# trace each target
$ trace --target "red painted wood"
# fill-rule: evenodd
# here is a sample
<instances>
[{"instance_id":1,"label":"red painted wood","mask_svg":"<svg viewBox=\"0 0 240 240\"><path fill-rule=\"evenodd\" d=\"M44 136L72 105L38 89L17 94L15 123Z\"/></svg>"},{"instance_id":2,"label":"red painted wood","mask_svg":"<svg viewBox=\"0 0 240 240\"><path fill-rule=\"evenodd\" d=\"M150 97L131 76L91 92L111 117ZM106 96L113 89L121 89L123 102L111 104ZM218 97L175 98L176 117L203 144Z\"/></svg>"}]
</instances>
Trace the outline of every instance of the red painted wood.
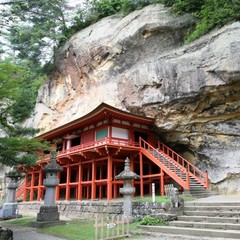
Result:
<instances>
[{"instance_id":1,"label":"red painted wood","mask_svg":"<svg viewBox=\"0 0 240 240\"><path fill-rule=\"evenodd\" d=\"M112 157L110 156L108 156L108 162L107 177L107 200L112 200L112 166L113 168L112 163Z\"/></svg>"}]
</instances>

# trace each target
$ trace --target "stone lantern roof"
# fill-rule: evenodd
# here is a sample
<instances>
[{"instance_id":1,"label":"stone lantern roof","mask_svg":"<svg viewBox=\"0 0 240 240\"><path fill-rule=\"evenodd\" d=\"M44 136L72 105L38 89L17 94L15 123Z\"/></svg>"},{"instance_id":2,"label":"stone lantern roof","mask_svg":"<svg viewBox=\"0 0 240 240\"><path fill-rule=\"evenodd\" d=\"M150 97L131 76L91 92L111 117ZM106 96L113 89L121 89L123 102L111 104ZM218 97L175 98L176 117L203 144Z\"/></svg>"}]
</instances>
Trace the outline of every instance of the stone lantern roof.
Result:
<instances>
[{"instance_id":1,"label":"stone lantern roof","mask_svg":"<svg viewBox=\"0 0 240 240\"><path fill-rule=\"evenodd\" d=\"M139 179L140 177L140 176L130 170L130 161L128 157L127 157L125 161L125 166L123 171L115 177L118 180L130 180Z\"/></svg>"},{"instance_id":2,"label":"stone lantern roof","mask_svg":"<svg viewBox=\"0 0 240 240\"><path fill-rule=\"evenodd\" d=\"M56 158L56 153L55 151L51 151L50 162L50 163L45 166L42 170L42 171L47 172L58 172L63 171L63 169L58 163L57 165Z\"/></svg>"}]
</instances>

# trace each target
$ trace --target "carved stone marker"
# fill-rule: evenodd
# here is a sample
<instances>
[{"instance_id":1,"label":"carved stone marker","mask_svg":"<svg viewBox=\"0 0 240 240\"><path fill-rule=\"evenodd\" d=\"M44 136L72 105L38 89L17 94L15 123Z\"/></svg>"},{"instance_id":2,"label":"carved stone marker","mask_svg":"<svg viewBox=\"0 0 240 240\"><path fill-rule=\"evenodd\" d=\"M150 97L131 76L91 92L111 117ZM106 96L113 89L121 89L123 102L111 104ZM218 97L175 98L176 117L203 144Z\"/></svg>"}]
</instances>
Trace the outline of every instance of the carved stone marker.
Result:
<instances>
[{"instance_id":1,"label":"carved stone marker","mask_svg":"<svg viewBox=\"0 0 240 240\"><path fill-rule=\"evenodd\" d=\"M6 177L10 179L10 181L7 188L7 194L6 203L4 203L2 209L0 209L0 220L4 220L6 219L22 217L22 216L18 214L18 210L17 208L18 206L15 199L16 199L16 190L18 186L18 181L22 176L19 174L15 172L12 171L8 173L7 172Z\"/></svg>"},{"instance_id":2,"label":"carved stone marker","mask_svg":"<svg viewBox=\"0 0 240 240\"><path fill-rule=\"evenodd\" d=\"M37 227L41 227L50 226L54 225L65 224L65 221L61 221L59 217L60 217L58 210L58 208L55 201L55 197L56 187L59 183L59 180L57 176L57 173L63 170L61 166L56 162L56 152L52 150L50 159L50 163L44 167L42 171L46 172L46 179L44 179L43 184L46 188L45 192L44 205L40 207L40 211L37 215L37 220L36 222L32 222L32 226Z\"/></svg>"},{"instance_id":3,"label":"carved stone marker","mask_svg":"<svg viewBox=\"0 0 240 240\"><path fill-rule=\"evenodd\" d=\"M135 193L135 187L132 187L132 180L141 178L140 177L140 176L130 170L130 162L128 158L126 158L125 162L125 166L124 171L123 171L118 175L115 178L118 180L122 180L124 181L123 188L120 188L120 192L124 197L123 211L123 215L125 219L131 220L132 216L132 194Z\"/></svg>"},{"instance_id":4,"label":"carved stone marker","mask_svg":"<svg viewBox=\"0 0 240 240\"><path fill-rule=\"evenodd\" d=\"M172 208L180 208L184 206L184 199L180 197L179 196L179 192L177 188L174 188L170 191L171 201Z\"/></svg>"}]
</instances>

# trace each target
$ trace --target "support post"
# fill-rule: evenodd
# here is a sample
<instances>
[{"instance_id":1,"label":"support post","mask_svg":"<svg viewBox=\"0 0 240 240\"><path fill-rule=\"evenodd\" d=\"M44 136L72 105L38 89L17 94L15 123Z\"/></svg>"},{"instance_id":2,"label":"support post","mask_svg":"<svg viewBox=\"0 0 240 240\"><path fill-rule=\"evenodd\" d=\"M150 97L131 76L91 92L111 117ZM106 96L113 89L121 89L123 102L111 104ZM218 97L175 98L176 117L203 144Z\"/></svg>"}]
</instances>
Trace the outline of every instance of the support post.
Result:
<instances>
[{"instance_id":1,"label":"support post","mask_svg":"<svg viewBox=\"0 0 240 240\"><path fill-rule=\"evenodd\" d=\"M30 193L30 199L28 200L33 201L34 191L34 187L35 177L35 173L33 172L32 171L31 178Z\"/></svg>"},{"instance_id":2,"label":"support post","mask_svg":"<svg viewBox=\"0 0 240 240\"><path fill-rule=\"evenodd\" d=\"M23 201L26 201L27 199L27 185L28 181L27 183L28 177L28 173L26 173L24 183L24 190L23 197Z\"/></svg>"},{"instance_id":3,"label":"support post","mask_svg":"<svg viewBox=\"0 0 240 240\"><path fill-rule=\"evenodd\" d=\"M143 178L143 164L142 153L140 153L140 197L144 197L144 193Z\"/></svg>"},{"instance_id":4,"label":"support post","mask_svg":"<svg viewBox=\"0 0 240 240\"><path fill-rule=\"evenodd\" d=\"M96 199L96 182L95 184L96 178L96 165L95 160L92 160L92 181L91 194L91 198L92 200Z\"/></svg>"},{"instance_id":5,"label":"support post","mask_svg":"<svg viewBox=\"0 0 240 240\"><path fill-rule=\"evenodd\" d=\"M82 200L82 161L79 162L78 177L78 195L77 199L80 200Z\"/></svg>"},{"instance_id":6,"label":"support post","mask_svg":"<svg viewBox=\"0 0 240 240\"><path fill-rule=\"evenodd\" d=\"M108 169L107 176L108 174L107 179L107 199L108 201L112 200L112 158L109 154L108 159Z\"/></svg>"},{"instance_id":7,"label":"support post","mask_svg":"<svg viewBox=\"0 0 240 240\"><path fill-rule=\"evenodd\" d=\"M70 200L70 182L71 174L70 163L68 163L66 173L67 173L66 182L66 198L64 199L69 200Z\"/></svg>"},{"instance_id":8,"label":"support post","mask_svg":"<svg viewBox=\"0 0 240 240\"><path fill-rule=\"evenodd\" d=\"M164 173L162 169L161 170L160 184L161 188L160 190L162 197L164 194Z\"/></svg>"}]
</instances>

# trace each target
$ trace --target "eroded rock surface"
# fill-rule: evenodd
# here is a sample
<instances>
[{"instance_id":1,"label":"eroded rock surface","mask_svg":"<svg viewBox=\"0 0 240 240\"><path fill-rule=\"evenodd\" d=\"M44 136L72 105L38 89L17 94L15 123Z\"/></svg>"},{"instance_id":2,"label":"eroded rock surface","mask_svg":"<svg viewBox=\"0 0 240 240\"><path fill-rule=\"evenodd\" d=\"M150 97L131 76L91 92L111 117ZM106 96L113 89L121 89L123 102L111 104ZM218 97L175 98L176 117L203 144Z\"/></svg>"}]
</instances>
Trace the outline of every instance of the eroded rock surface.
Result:
<instances>
[{"instance_id":1,"label":"eroded rock surface","mask_svg":"<svg viewBox=\"0 0 240 240\"><path fill-rule=\"evenodd\" d=\"M240 48L240 22L233 23L209 34L189 45L183 45L184 34L195 21L189 16L176 17L172 15L161 5L151 5L142 10L136 11L125 17L117 16L108 17L74 35L59 52L57 70L40 89L34 117L28 120L27 124L41 128L45 131L54 128L84 115L103 102L127 111L156 118L156 124L159 128L159 135L165 142L198 166L203 170L208 170L210 179L221 191L222 181L231 182L231 173L240 173ZM233 188L227 192L240 191ZM240 175L235 174L238 180Z\"/></svg>"}]
</instances>

